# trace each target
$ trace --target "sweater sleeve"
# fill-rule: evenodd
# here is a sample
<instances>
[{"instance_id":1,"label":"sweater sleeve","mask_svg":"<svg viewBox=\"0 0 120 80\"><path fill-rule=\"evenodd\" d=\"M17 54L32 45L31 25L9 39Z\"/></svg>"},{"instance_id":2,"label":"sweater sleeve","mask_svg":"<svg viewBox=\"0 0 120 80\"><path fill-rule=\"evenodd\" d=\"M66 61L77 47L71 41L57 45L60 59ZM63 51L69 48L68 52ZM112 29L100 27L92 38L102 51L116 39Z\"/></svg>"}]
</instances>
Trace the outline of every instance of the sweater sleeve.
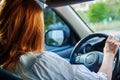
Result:
<instances>
[{"instance_id":1,"label":"sweater sleeve","mask_svg":"<svg viewBox=\"0 0 120 80\"><path fill-rule=\"evenodd\" d=\"M98 73L92 72L87 68L83 65L72 65L74 74L74 80L80 80L78 79L85 80L107 80L107 75L105 73L99 72Z\"/></svg>"}]
</instances>

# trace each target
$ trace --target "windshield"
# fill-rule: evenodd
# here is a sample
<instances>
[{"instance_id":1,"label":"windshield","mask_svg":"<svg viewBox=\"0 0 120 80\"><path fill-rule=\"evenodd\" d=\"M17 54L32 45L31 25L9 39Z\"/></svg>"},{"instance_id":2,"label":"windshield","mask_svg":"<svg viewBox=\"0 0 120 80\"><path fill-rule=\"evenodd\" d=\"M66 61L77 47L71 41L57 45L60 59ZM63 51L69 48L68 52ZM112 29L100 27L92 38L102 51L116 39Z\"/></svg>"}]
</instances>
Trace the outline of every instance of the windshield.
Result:
<instances>
[{"instance_id":1,"label":"windshield","mask_svg":"<svg viewBox=\"0 0 120 80\"><path fill-rule=\"evenodd\" d=\"M71 5L72 7L76 12L83 20L89 27L90 28L95 32L100 32L104 33L111 34L111 33L116 35L120 35L120 0L94 0L96 1L92 1L78 4L72 5Z\"/></svg>"}]
</instances>

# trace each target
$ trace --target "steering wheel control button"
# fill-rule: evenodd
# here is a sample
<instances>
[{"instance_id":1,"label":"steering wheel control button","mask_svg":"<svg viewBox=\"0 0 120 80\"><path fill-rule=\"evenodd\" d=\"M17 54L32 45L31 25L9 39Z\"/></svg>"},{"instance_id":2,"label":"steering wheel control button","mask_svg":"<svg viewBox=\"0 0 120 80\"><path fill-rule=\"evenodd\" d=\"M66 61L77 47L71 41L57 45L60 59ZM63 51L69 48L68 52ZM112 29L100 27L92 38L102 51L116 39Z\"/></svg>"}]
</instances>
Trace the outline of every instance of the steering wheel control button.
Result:
<instances>
[{"instance_id":1,"label":"steering wheel control button","mask_svg":"<svg viewBox=\"0 0 120 80\"><path fill-rule=\"evenodd\" d=\"M77 56L75 60L76 63L80 63L80 56Z\"/></svg>"},{"instance_id":2,"label":"steering wheel control button","mask_svg":"<svg viewBox=\"0 0 120 80\"><path fill-rule=\"evenodd\" d=\"M94 54L90 54L88 55L87 55L85 59L85 63L88 65L93 65L96 61L96 55Z\"/></svg>"}]
</instances>

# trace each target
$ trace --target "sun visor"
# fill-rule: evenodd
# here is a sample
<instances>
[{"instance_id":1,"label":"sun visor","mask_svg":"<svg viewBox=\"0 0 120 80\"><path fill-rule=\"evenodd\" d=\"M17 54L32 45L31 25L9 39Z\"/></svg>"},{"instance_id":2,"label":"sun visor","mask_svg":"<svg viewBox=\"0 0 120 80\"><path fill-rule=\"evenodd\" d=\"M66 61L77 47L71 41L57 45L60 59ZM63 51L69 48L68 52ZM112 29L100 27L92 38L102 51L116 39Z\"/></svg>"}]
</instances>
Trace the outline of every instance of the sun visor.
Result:
<instances>
[{"instance_id":1,"label":"sun visor","mask_svg":"<svg viewBox=\"0 0 120 80\"><path fill-rule=\"evenodd\" d=\"M46 7L56 7L63 6L71 4L80 3L90 1L94 1L92 0L43 0L48 6Z\"/></svg>"}]
</instances>

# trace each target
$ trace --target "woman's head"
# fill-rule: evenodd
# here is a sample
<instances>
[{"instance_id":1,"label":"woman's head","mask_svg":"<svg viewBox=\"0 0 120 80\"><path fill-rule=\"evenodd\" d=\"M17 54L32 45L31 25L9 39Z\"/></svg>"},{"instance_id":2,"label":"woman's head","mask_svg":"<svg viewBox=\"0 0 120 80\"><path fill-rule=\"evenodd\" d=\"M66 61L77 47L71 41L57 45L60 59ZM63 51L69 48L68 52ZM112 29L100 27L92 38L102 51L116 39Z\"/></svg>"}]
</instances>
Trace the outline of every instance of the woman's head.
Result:
<instances>
[{"instance_id":1,"label":"woman's head","mask_svg":"<svg viewBox=\"0 0 120 80\"><path fill-rule=\"evenodd\" d=\"M43 50L44 36L43 31L44 33L44 28L43 13L41 8L38 3L34 0L4 0L4 4L0 6L2 6L0 14L0 49L1 47L0 54L0 58L3 60L0 60L0 64L2 64L6 62L10 62L17 58L19 58L20 55L25 54L25 52L31 52L29 51L38 52L42 52Z\"/></svg>"}]
</instances>

